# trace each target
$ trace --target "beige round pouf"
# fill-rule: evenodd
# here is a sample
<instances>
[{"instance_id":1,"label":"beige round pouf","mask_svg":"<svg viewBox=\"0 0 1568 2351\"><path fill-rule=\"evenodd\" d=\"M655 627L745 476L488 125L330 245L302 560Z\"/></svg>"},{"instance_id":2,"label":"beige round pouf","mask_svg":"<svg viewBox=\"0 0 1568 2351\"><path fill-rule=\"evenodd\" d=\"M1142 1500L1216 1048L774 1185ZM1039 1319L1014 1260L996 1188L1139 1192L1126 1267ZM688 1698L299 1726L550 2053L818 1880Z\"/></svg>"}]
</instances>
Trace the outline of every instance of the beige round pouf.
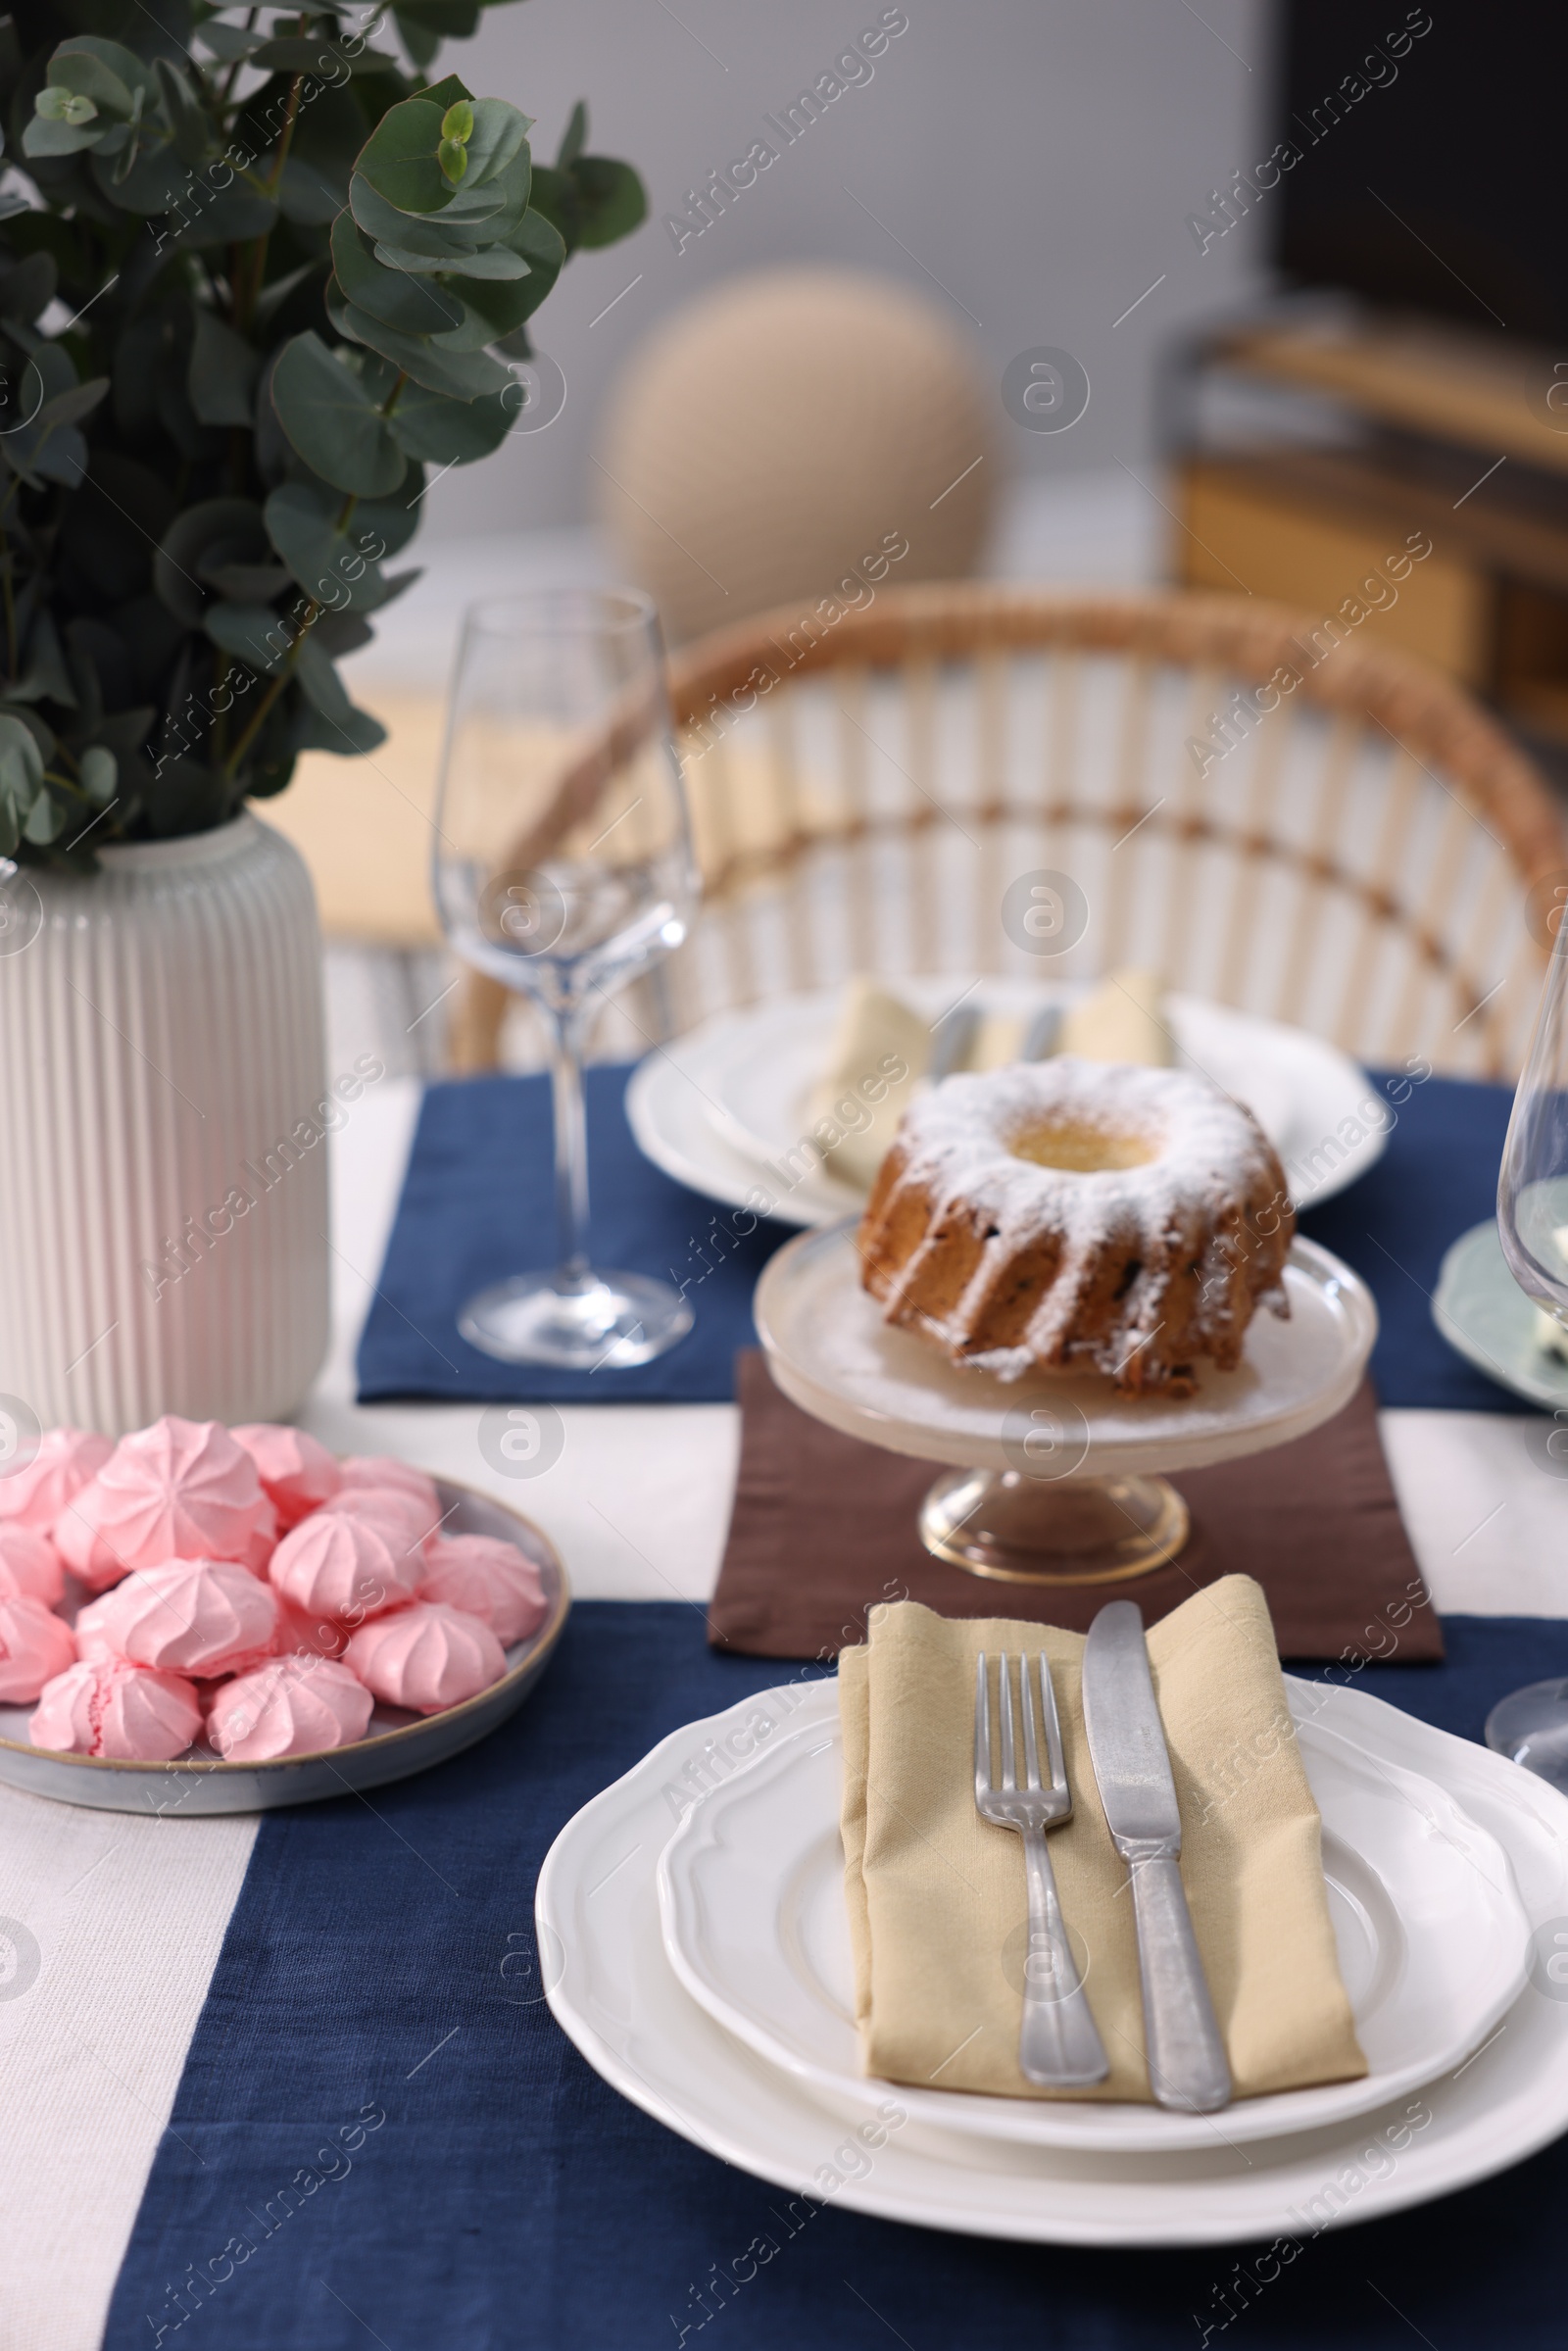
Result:
<instances>
[{"instance_id":1,"label":"beige round pouf","mask_svg":"<svg viewBox=\"0 0 1568 2351\"><path fill-rule=\"evenodd\" d=\"M672 642L784 604L806 608L826 595L862 605L880 583L965 576L973 571L986 530L997 464L992 428L995 398L971 352L934 303L886 278L836 269L799 267L746 274L697 299L655 331L633 356L610 402L599 450L601 509L622 569L653 595Z\"/></svg>"}]
</instances>

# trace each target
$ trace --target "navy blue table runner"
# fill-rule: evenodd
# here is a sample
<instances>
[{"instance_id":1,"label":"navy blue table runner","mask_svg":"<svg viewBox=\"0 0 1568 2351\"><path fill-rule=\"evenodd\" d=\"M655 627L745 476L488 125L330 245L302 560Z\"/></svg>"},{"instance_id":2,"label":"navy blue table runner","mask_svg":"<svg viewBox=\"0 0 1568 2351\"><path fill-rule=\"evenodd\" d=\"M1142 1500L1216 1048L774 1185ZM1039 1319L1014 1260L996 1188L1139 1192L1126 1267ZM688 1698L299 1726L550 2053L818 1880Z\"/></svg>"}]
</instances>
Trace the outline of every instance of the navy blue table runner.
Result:
<instances>
[{"instance_id":1,"label":"navy blue table runner","mask_svg":"<svg viewBox=\"0 0 1568 2351\"><path fill-rule=\"evenodd\" d=\"M757 1344L750 1299L760 1267L791 1230L725 1207L670 1180L640 1154L623 1113L624 1068L606 1064L587 1075L594 1252L600 1262L684 1283L697 1314L693 1333L651 1366L580 1374L531 1371L492 1361L458 1337L455 1316L466 1298L488 1281L552 1262L551 1118L545 1078L489 1078L438 1084L427 1089L390 1245L359 1350L359 1399L729 1401L736 1350ZM1383 1403L1517 1412L1530 1408L1450 1350L1431 1322L1430 1300L1444 1249L1468 1227L1491 1214L1512 1090L1435 1077L1416 1085L1398 1076L1378 1082L1394 1124L1382 1161L1339 1198L1303 1214L1300 1229L1344 1257L1373 1288L1383 1325L1371 1371Z\"/></svg>"},{"instance_id":2,"label":"navy blue table runner","mask_svg":"<svg viewBox=\"0 0 1568 2351\"><path fill-rule=\"evenodd\" d=\"M1056 2351L1145 2351L1238 2342L1258 2351L1558 2350L1563 2334L1562 2215L1568 2207L1568 2139L1482 2185L1414 2212L1303 2240L1289 2262L1239 2246L1175 2252L1025 2247L915 2229L799 2200L706 2155L621 2099L579 2058L543 2004L532 1932L533 1882L552 1837L573 1811L673 1728L776 1682L778 1665L710 1652L698 1608L591 1602L576 1609L557 1660L524 1712L479 1746L420 1779L264 1820L116 2291L107 2351L959 2351L1023 2341ZM1359 1684L1429 1721L1475 1738L1494 1699L1517 1683L1568 1670L1568 1622L1448 1617L1446 1665L1368 1667Z\"/></svg>"}]
</instances>

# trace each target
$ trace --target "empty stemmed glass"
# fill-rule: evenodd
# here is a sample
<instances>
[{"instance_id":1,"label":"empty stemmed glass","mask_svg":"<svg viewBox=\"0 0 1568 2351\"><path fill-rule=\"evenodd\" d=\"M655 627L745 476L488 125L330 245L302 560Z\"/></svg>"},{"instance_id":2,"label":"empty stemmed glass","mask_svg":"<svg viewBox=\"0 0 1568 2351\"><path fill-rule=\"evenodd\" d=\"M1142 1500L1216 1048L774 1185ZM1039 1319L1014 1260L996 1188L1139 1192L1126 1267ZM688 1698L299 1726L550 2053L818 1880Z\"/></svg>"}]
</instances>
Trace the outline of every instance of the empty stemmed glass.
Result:
<instances>
[{"instance_id":1,"label":"empty stemmed glass","mask_svg":"<svg viewBox=\"0 0 1568 2351\"><path fill-rule=\"evenodd\" d=\"M477 603L466 613L452 686L434 828L433 892L445 933L462 957L536 1004L551 1035L559 1262L554 1270L516 1274L472 1297L459 1314L462 1334L485 1352L508 1361L581 1369L641 1364L661 1354L691 1327L691 1310L674 1287L640 1274L592 1268L587 1255L588 1181L582 1064L587 1029L611 993L683 942L698 887L657 621L651 602L633 591L560 590Z\"/></svg>"},{"instance_id":2,"label":"empty stemmed glass","mask_svg":"<svg viewBox=\"0 0 1568 2351\"><path fill-rule=\"evenodd\" d=\"M1560 911L1524 1074L1519 1082L1503 1151L1497 1194L1498 1229L1504 1255L1518 1285L1568 1329L1568 925L1561 922ZM1486 1724L1487 1742L1568 1791L1568 1681L1554 1679L1530 1685L1509 1694L1493 1709ZM1559 1420L1546 1447L1568 1473L1568 1426Z\"/></svg>"}]
</instances>

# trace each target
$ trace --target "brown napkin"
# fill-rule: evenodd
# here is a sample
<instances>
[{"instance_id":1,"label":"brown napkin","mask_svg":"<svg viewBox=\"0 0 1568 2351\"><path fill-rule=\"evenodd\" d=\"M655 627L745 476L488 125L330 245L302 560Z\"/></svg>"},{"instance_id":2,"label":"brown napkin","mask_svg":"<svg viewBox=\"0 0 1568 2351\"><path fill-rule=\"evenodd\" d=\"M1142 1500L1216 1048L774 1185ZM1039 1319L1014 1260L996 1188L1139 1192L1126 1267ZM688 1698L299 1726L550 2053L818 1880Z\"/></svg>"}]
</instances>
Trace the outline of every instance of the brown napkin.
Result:
<instances>
[{"instance_id":1,"label":"brown napkin","mask_svg":"<svg viewBox=\"0 0 1568 2351\"><path fill-rule=\"evenodd\" d=\"M1100 1802L1082 1722L1080 1635L1008 1619L950 1622L911 1602L875 1609L866 1646L844 1650L839 1665L845 1753L842 1830L863 2071L912 2084L1015 2096L1068 2095L1150 2102L1132 1899ZM1231 1575L1186 1601L1148 1634L1151 1663L1184 1826L1180 1868L1238 2097L1360 2077L1367 2071L1339 1971L1321 1866L1319 1816L1294 1739L1264 1594L1252 1579ZM1026 1935L1025 1879L1019 1838L977 1818L971 1771L976 1652L1017 1651L1028 1644L1051 1659L1075 1812L1049 1839L1066 1928L1112 2068L1099 2087L1056 2094L1028 2084L1016 2067Z\"/></svg>"},{"instance_id":2,"label":"brown napkin","mask_svg":"<svg viewBox=\"0 0 1568 2351\"><path fill-rule=\"evenodd\" d=\"M916 1513L939 1466L887 1452L832 1430L796 1407L774 1386L760 1353L740 1356L737 1382L743 1420L739 1476L726 1551L709 1618L710 1641L746 1653L794 1658L828 1657L863 1636L867 1607L908 1597L951 1617L979 1617L1001 1606L1014 1617L1085 1629L1106 1596L1133 1596L1152 1624L1200 1589L1234 1571L1254 1574L1266 1593L1282 1656L1299 1658L1412 1662L1442 1659L1442 1630L1401 1524L1378 1435L1375 1394L1367 1383L1342 1414L1304 1439L1249 1458L1173 1477L1191 1509L1194 1531L1172 1565L1122 1587L1032 1587L982 1580L935 1559L919 1542Z\"/></svg>"}]
</instances>

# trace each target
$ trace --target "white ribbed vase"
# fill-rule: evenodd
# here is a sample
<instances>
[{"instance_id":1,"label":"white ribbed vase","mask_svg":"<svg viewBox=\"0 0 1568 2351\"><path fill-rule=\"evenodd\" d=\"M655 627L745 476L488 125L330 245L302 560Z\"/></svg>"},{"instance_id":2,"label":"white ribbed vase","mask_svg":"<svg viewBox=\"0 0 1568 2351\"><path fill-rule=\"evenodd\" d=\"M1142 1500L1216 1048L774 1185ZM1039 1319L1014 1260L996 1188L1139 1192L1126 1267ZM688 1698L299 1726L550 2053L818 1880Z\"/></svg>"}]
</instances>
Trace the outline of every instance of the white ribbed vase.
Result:
<instances>
[{"instance_id":1,"label":"white ribbed vase","mask_svg":"<svg viewBox=\"0 0 1568 2351\"><path fill-rule=\"evenodd\" d=\"M167 1412L231 1422L283 1417L302 1401L325 1351L328 1309L327 1186L325 1082L320 949L312 880L292 845L245 813L220 829L189 838L105 849L97 876L76 878L24 867L5 885L7 922L0 929L0 1413L122 1434Z\"/></svg>"}]
</instances>

